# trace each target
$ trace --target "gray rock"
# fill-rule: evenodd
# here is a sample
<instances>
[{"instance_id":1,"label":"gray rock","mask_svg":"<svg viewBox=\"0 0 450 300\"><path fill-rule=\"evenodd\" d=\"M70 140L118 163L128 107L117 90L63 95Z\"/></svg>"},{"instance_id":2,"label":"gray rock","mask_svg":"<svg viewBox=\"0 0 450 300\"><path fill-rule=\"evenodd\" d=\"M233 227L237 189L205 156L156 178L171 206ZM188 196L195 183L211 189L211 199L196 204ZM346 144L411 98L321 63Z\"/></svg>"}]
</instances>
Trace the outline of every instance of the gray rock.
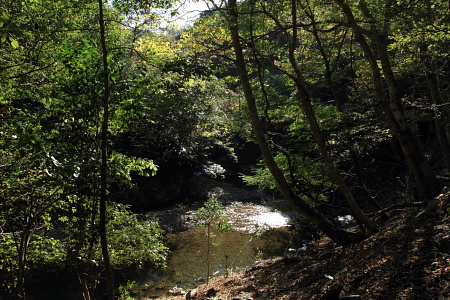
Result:
<instances>
[{"instance_id":1,"label":"gray rock","mask_svg":"<svg viewBox=\"0 0 450 300\"><path fill-rule=\"evenodd\" d=\"M186 294L186 300L194 300L196 296L197 292L197 289L195 289L188 291Z\"/></svg>"}]
</instances>

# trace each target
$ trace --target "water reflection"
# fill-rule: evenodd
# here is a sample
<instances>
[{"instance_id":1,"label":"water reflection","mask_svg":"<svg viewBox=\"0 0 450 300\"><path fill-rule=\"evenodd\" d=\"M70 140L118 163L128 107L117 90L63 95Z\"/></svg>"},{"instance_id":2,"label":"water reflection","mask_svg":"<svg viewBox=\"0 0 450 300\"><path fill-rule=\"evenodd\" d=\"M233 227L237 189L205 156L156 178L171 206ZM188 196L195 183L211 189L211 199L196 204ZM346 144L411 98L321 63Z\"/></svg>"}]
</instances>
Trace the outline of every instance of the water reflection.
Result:
<instances>
[{"instance_id":1,"label":"water reflection","mask_svg":"<svg viewBox=\"0 0 450 300\"><path fill-rule=\"evenodd\" d=\"M275 210L268 205L235 201L226 205L224 213L230 220L233 225L234 229L225 234L217 234L213 242L217 245L212 248L211 265L211 272L214 276L223 275L231 271L251 266L258 260L282 255L290 248L295 247L296 242L292 238L292 234L289 227L289 223L294 214ZM205 282L207 271L207 237L204 227L195 226L185 231L167 234L166 243L171 250L168 260L168 270L156 272L151 271L145 276L140 278L136 292L136 299L165 297L169 294L169 290L175 287L180 287L185 290L191 289Z\"/></svg>"},{"instance_id":2,"label":"water reflection","mask_svg":"<svg viewBox=\"0 0 450 300\"><path fill-rule=\"evenodd\" d=\"M248 232L253 232L258 229L263 228L270 229L284 227L289 227L291 219L295 216L294 212L281 212L268 205L263 205L246 202L233 202L229 205L227 205L224 212L225 216L229 218L233 226L236 230L240 230Z\"/></svg>"}]
</instances>

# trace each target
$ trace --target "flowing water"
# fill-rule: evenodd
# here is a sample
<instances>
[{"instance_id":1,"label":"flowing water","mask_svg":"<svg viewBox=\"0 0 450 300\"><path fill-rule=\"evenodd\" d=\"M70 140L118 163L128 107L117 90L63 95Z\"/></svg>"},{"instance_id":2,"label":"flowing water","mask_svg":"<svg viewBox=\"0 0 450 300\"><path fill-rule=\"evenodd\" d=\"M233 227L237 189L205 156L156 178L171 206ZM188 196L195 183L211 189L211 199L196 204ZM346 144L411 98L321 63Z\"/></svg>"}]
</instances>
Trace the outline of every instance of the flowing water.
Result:
<instances>
[{"instance_id":1,"label":"flowing water","mask_svg":"<svg viewBox=\"0 0 450 300\"><path fill-rule=\"evenodd\" d=\"M294 241L290 221L297 216L292 212L286 212L274 208L274 203L259 204L250 202L228 201L224 210L224 214L233 225L233 229L225 234L217 233L213 239L214 246L211 247L211 265L210 272L211 276L224 275L228 272L253 266L256 261L282 255L290 248L298 246L298 241ZM159 298L163 299L174 292L182 290L186 291L206 282L208 263L207 255L208 241L205 227L193 226L187 230L180 232L167 234L166 243L171 250L168 259L168 265L166 271L149 271L145 276L141 276L135 287L136 298L147 299Z\"/></svg>"},{"instance_id":2,"label":"flowing water","mask_svg":"<svg viewBox=\"0 0 450 300\"><path fill-rule=\"evenodd\" d=\"M300 240L290 225L293 219L297 219L298 215L290 211L285 202L263 193L220 181L200 177L192 184L200 187L204 195L217 197L222 203L224 207L224 215L229 219L234 229L225 234L216 234L213 242L215 246L211 247L211 265L210 272L211 276L217 276L253 266L256 261L273 257L289 254L310 241ZM177 206L166 210L148 213L149 216L158 218L161 226L167 232L165 240L166 244L170 249L166 270L149 270L137 273L130 270L117 275L124 281L130 280L136 282L132 289L132 295L136 300L159 299L164 299L182 290L186 291L206 282L208 266L208 241L205 228L197 226L195 213L203 204L199 201L189 204ZM80 288L74 284L74 273L60 275L56 274L47 275L44 280L35 280L35 286L30 285L30 291L38 291L33 298L32 292L28 293L31 299L76 299ZM345 224L352 221L352 217L343 215L337 217L336 221Z\"/></svg>"}]
</instances>

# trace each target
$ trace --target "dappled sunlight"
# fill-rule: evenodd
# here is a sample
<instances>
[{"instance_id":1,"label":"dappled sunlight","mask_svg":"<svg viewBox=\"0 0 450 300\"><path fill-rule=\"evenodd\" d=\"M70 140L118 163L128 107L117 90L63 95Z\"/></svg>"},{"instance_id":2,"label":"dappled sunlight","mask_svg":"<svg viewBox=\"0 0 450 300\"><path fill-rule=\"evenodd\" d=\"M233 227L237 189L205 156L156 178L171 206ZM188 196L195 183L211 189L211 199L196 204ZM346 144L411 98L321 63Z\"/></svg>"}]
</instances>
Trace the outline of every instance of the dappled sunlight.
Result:
<instances>
[{"instance_id":1,"label":"dappled sunlight","mask_svg":"<svg viewBox=\"0 0 450 300\"><path fill-rule=\"evenodd\" d=\"M282 212L269 206L245 202L234 202L227 206L226 206L224 214L230 221L235 229L245 231L252 232L263 229L277 228L290 226L289 225L291 218L288 213ZM294 215L293 211L290 215Z\"/></svg>"}]
</instances>

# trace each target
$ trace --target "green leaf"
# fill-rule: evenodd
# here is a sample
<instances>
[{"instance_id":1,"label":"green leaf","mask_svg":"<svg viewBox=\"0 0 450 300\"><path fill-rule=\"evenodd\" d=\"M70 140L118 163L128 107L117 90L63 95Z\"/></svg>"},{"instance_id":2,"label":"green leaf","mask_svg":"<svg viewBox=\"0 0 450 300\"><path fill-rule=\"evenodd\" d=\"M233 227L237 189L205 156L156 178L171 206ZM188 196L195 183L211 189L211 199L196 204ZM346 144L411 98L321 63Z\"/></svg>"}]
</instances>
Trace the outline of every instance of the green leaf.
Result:
<instances>
[{"instance_id":1,"label":"green leaf","mask_svg":"<svg viewBox=\"0 0 450 300\"><path fill-rule=\"evenodd\" d=\"M12 47L14 48L18 48L19 46L19 45L18 41L11 37L9 37L11 44Z\"/></svg>"}]
</instances>

